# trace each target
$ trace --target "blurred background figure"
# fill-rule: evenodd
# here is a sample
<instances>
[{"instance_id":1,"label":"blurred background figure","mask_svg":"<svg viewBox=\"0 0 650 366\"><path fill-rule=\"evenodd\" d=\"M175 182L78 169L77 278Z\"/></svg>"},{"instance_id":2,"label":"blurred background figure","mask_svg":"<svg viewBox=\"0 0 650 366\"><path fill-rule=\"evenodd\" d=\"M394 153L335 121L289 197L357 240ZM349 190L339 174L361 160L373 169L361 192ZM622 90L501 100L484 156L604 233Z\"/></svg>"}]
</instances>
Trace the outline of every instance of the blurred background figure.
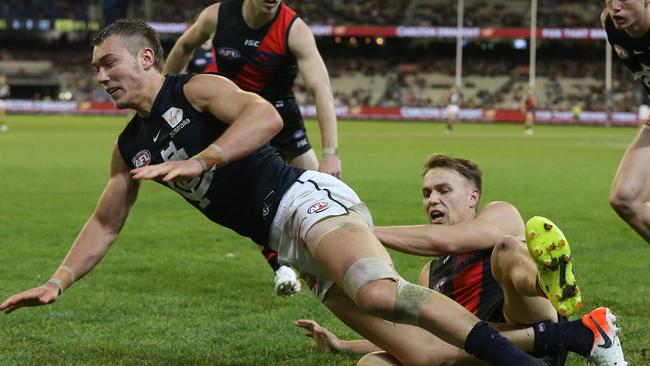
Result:
<instances>
[{"instance_id":1,"label":"blurred background figure","mask_svg":"<svg viewBox=\"0 0 650 366\"><path fill-rule=\"evenodd\" d=\"M453 126L458 117L462 97L459 86L453 85L450 89L449 93L447 96L447 114L448 112L447 122L446 133L450 134L453 130Z\"/></svg>"},{"instance_id":2,"label":"blurred background figure","mask_svg":"<svg viewBox=\"0 0 650 366\"><path fill-rule=\"evenodd\" d=\"M524 95L522 95L521 104L521 111L524 115L524 123L525 129L524 133L527 135L533 135L534 114L536 107L537 102L533 88L529 87Z\"/></svg>"},{"instance_id":3,"label":"blurred background figure","mask_svg":"<svg viewBox=\"0 0 650 366\"><path fill-rule=\"evenodd\" d=\"M8 127L5 122L5 108L3 99L4 99L10 96L10 89L7 83L5 74L0 74L0 132L4 132L8 131Z\"/></svg>"}]
</instances>

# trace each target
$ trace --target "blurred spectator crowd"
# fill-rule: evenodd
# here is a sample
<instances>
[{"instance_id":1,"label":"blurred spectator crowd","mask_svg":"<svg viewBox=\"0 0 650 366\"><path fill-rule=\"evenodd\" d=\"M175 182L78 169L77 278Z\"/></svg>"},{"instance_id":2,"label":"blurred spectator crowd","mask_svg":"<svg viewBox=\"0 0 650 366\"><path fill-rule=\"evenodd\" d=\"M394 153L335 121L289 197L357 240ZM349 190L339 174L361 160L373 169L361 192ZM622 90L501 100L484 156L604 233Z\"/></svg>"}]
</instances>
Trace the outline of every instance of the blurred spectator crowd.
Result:
<instances>
[{"instance_id":1,"label":"blurred spectator crowd","mask_svg":"<svg viewBox=\"0 0 650 366\"><path fill-rule=\"evenodd\" d=\"M414 57L405 57L395 50L376 55L372 52L343 55L330 45L323 53L330 74L336 105L355 106L444 106L449 88L455 81L455 60L447 42L447 52L438 52L434 40L418 39L406 48L425 48ZM537 64L536 92L540 109L570 109L578 106L584 110L604 110L609 108L626 111L634 110L643 97L637 82L619 63L615 61L613 90L610 96L605 95L603 56L582 54L580 50L573 51L569 46L560 53L542 52ZM457 0L360 0L352 2L341 0L283 0L311 25L352 25L456 26ZM186 0L180 3L161 0L58 0L50 2L31 0L0 0L0 18L101 19L103 6L122 3L126 14L155 21L186 22L196 17L199 11L215 1L209 0ZM466 56L462 72L463 107L518 108L520 97L528 87L528 58L515 60L502 50ZM108 96L96 82L91 68L87 43L79 41L45 47L0 47L0 61L47 60L53 63L44 78L54 79L61 93L49 97L55 99L61 97L82 100L109 101ZM528 27L529 23L530 0L465 0L464 25L473 26ZM538 0L538 27L599 27L600 2L575 3L556 0ZM304 104L314 103L299 79L295 89L299 101Z\"/></svg>"},{"instance_id":2,"label":"blurred spectator crowd","mask_svg":"<svg viewBox=\"0 0 650 366\"><path fill-rule=\"evenodd\" d=\"M456 26L457 0L357 0L353 1L337 0L285 0L308 24L321 25L398 25L421 26ZM130 16L140 17L157 22L185 22L194 18L200 10L217 1L211 0L193 0L177 1L155 0L55 0L51 1L27 0L2 0L0 4L0 18L11 19L55 19L64 18L86 20L100 20L102 6L114 6L125 7L124 12ZM465 0L464 25L470 27L488 27L492 26L513 27L529 27L530 0ZM599 27L599 17L603 2L569 2L557 0L538 0L538 27Z\"/></svg>"},{"instance_id":3,"label":"blurred spectator crowd","mask_svg":"<svg viewBox=\"0 0 650 366\"><path fill-rule=\"evenodd\" d=\"M427 57L416 63L404 63L397 59L373 58L359 59L331 57L326 59L332 82L335 103L342 106L425 107L446 107L449 89L455 82L454 58ZM578 106L583 110L600 110L635 111L644 99L642 87L622 64L614 62L612 94L608 97L605 92L605 63L596 61L587 63L577 60L539 60L537 66L536 88L537 104L539 109L568 110ZM462 106L468 108L496 108L519 109L521 98L528 88L528 65L512 65L505 57L495 57L464 64L461 90L463 95ZM314 104L311 96L299 81L296 89L298 101L305 104Z\"/></svg>"},{"instance_id":4,"label":"blurred spectator crowd","mask_svg":"<svg viewBox=\"0 0 650 366\"><path fill-rule=\"evenodd\" d=\"M426 107L445 107L448 90L455 80L455 61L452 57L440 56L425 56L414 62L407 62L397 56L389 57L345 57L324 54L324 58L330 74L335 102L339 106ZM641 87L618 61L614 63L613 76L613 92L610 99L605 95L604 61L590 61L563 59L540 59L537 64L536 92L539 108L548 109L567 110L577 106L584 110L607 110L608 99L615 111L635 111L642 99ZM463 64L462 92L463 96L462 106L469 108L519 108L520 98L528 86L528 65L516 65L507 57L496 53L491 56L474 57L472 61ZM90 55L88 46L80 46L76 49L54 47L39 49L37 53L33 48L13 49L9 52L0 50L0 61L48 60L53 62L52 68L44 77L56 78L62 95L67 95L72 99L84 101L109 101L108 96L96 81L94 71L90 66ZM300 104L313 104L313 100L299 78L294 89ZM49 96L56 100L60 96Z\"/></svg>"}]
</instances>

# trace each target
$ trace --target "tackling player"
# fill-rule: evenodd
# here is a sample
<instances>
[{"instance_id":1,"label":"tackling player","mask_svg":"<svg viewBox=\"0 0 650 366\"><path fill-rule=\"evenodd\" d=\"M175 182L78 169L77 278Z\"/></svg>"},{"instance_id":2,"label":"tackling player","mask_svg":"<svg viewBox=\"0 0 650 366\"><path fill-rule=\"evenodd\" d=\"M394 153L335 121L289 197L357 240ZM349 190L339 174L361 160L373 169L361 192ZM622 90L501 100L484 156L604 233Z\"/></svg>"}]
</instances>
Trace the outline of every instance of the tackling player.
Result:
<instances>
[{"instance_id":1,"label":"tackling player","mask_svg":"<svg viewBox=\"0 0 650 366\"><path fill-rule=\"evenodd\" d=\"M420 272L419 284L446 295L466 308L482 320L502 324L503 329L521 327L542 322L543 326L533 327L539 337L559 320L556 310L562 315L570 316L582 305L579 292L572 274L569 245L561 231L547 219L535 217L525 225L517 209L510 203L501 201L490 202L481 210L477 210L482 188L482 175L478 166L469 160L434 154L424 165L422 189L422 204L430 225L378 227L374 231L384 246L409 254L441 257L437 260L428 262ZM368 341L340 341L335 335L311 320L297 320L296 325L303 327L321 349L359 353L376 352L363 357L358 365L427 365L472 364L479 361L432 335L404 326L361 318L357 319L374 334L376 344L382 344L381 348ZM595 346L600 334L588 318L609 311L602 308L571 324L556 325L572 332L570 349L589 358L598 365L624 364L623 355L614 351L620 348L613 330L611 349L605 350ZM556 348L550 365L562 365L567 354ZM524 242L528 237L528 250Z\"/></svg>"}]
</instances>

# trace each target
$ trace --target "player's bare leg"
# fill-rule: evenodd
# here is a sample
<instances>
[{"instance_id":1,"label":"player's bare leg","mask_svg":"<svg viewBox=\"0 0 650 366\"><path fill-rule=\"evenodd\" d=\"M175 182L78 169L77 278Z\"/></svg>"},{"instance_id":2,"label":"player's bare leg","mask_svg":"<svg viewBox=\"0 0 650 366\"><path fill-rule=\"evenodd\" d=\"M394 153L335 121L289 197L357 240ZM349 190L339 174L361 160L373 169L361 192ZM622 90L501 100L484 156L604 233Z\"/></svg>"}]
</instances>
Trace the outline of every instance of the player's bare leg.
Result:
<instances>
[{"instance_id":1,"label":"player's bare leg","mask_svg":"<svg viewBox=\"0 0 650 366\"><path fill-rule=\"evenodd\" d=\"M446 131L444 131L448 134L454 131L453 130L454 123L456 119L456 114L454 113L450 113L447 120Z\"/></svg>"},{"instance_id":2,"label":"player's bare leg","mask_svg":"<svg viewBox=\"0 0 650 366\"><path fill-rule=\"evenodd\" d=\"M429 332L419 327L394 323L369 315L361 311L340 288L334 286L325 297L324 304L347 325L361 335L388 353L380 354L370 354L359 361L358 366L401 365L451 365L455 364L462 365L483 365L487 363L473 357L462 350L443 341Z\"/></svg>"},{"instance_id":3,"label":"player's bare leg","mask_svg":"<svg viewBox=\"0 0 650 366\"><path fill-rule=\"evenodd\" d=\"M642 237L650 243L650 206L647 201L650 194L650 126L643 126L630 145L620 163L615 177L613 181L610 196L610 202L615 211Z\"/></svg>"},{"instance_id":4,"label":"player's bare leg","mask_svg":"<svg viewBox=\"0 0 650 366\"><path fill-rule=\"evenodd\" d=\"M533 134L534 114L533 112L526 112L525 115L525 134L527 135L531 135Z\"/></svg>"},{"instance_id":5,"label":"player's bare leg","mask_svg":"<svg viewBox=\"0 0 650 366\"><path fill-rule=\"evenodd\" d=\"M5 122L5 111L4 104L1 99L0 102L0 132L4 132L8 131L8 127Z\"/></svg>"},{"instance_id":6,"label":"player's bare leg","mask_svg":"<svg viewBox=\"0 0 650 366\"><path fill-rule=\"evenodd\" d=\"M426 288L410 284L399 277L392 268L392 262L385 249L378 241L372 232L362 225L357 225L351 214L340 217L343 223L352 224L340 227L334 231L322 230L321 227L331 225L333 218L328 218L313 226L307 234L305 242L312 254L327 271L330 278L341 288L346 288L345 293L361 312L393 322L397 320L401 323L414 324L434 334L442 340L457 347L459 352L469 347L494 363L499 364L534 364L535 360L504 339L456 302L443 295ZM528 342L522 348L531 348L533 344L532 333L522 332L519 341ZM360 333L372 340L372 335L362 331ZM323 236L311 233L328 232Z\"/></svg>"},{"instance_id":7,"label":"player's bare leg","mask_svg":"<svg viewBox=\"0 0 650 366\"><path fill-rule=\"evenodd\" d=\"M537 267L533 262L524 243L512 236L506 236L496 245L492 253L492 273L495 280L499 283L504 295L504 315L508 323L519 324L532 324L544 321L551 321L555 322L558 320L556 311L548 300L539 296L536 286L537 276Z\"/></svg>"}]
</instances>

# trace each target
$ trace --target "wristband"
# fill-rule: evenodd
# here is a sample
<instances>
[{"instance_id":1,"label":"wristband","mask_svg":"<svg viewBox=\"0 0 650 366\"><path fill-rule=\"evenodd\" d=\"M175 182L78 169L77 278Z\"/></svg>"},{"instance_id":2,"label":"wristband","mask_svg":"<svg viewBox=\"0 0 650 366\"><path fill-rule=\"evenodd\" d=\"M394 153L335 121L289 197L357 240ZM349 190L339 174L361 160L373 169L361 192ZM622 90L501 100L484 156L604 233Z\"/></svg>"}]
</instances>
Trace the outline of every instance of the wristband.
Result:
<instances>
[{"instance_id":1,"label":"wristband","mask_svg":"<svg viewBox=\"0 0 650 366\"><path fill-rule=\"evenodd\" d=\"M64 289L62 285L62 281L58 278L54 277L52 278L45 283L50 283L55 285L58 289L59 291L59 295L61 295L63 293Z\"/></svg>"},{"instance_id":2,"label":"wristband","mask_svg":"<svg viewBox=\"0 0 650 366\"><path fill-rule=\"evenodd\" d=\"M204 172L208 170L208 166L205 158L199 155L197 155L191 158L195 160L200 164L203 171Z\"/></svg>"},{"instance_id":3,"label":"wristband","mask_svg":"<svg viewBox=\"0 0 650 366\"><path fill-rule=\"evenodd\" d=\"M69 287L75 282L76 278L74 271L70 268L66 266L60 266L51 278L46 283L51 283L55 285L59 290L59 294L63 293L65 289Z\"/></svg>"},{"instance_id":4,"label":"wristband","mask_svg":"<svg viewBox=\"0 0 650 366\"><path fill-rule=\"evenodd\" d=\"M224 150L217 143L213 143L200 153L190 158L198 161L202 168L203 172L206 172L213 169L214 167L218 165L218 167L228 164L229 162ZM216 158L213 153L205 150L210 149L216 153ZM211 167L209 161L217 160Z\"/></svg>"},{"instance_id":5,"label":"wristband","mask_svg":"<svg viewBox=\"0 0 650 366\"><path fill-rule=\"evenodd\" d=\"M322 149L322 155L323 157L332 156L336 156L337 154L337 148L335 147L327 147Z\"/></svg>"},{"instance_id":6,"label":"wristband","mask_svg":"<svg viewBox=\"0 0 650 366\"><path fill-rule=\"evenodd\" d=\"M209 148L212 148L217 154L222 163L222 165L225 165L229 163L229 161L222 147L215 143L209 144Z\"/></svg>"}]
</instances>

